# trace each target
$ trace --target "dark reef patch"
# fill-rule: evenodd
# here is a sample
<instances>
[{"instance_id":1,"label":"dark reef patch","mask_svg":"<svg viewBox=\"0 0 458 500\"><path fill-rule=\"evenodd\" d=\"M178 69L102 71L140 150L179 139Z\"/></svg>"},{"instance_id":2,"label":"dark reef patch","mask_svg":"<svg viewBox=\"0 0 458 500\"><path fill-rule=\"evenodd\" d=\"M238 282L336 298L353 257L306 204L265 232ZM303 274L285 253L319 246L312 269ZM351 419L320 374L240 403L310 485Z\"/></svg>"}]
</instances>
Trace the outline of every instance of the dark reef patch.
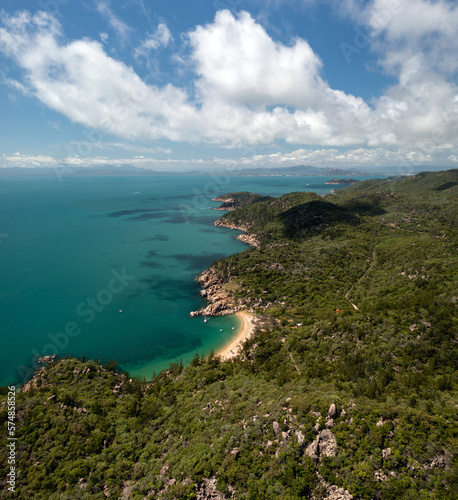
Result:
<instances>
[{"instance_id":1,"label":"dark reef patch","mask_svg":"<svg viewBox=\"0 0 458 500\"><path fill-rule=\"evenodd\" d=\"M158 241L162 242L167 241L170 239L167 235L157 234L155 236L149 237L144 238L142 241Z\"/></svg>"},{"instance_id":2,"label":"dark reef patch","mask_svg":"<svg viewBox=\"0 0 458 500\"><path fill-rule=\"evenodd\" d=\"M188 263L187 270L201 270L211 265L211 263L227 256L220 252L211 253L207 252L205 253L196 255L190 254L181 254L171 255L170 257L175 259L181 263Z\"/></svg>"}]
</instances>

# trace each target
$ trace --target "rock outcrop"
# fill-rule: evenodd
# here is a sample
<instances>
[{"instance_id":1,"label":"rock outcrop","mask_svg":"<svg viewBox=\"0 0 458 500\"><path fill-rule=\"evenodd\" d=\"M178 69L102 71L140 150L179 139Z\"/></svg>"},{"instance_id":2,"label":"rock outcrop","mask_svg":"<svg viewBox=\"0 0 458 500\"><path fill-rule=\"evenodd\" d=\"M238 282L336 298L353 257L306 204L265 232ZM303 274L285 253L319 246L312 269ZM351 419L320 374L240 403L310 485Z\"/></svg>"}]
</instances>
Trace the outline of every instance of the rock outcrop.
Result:
<instances>
[{"instance_id":1,"label":"rock outcrop","mask_svg":"<svg viewBox=\"0 0 458 500\"><path fill-rule=\"evenodd\" d=\"M327 415L328 419L335 419L337 415L337 411L336 406L333 402L330 407Z\"/></svg>"},{"instance_id":2,"label":"rock outcrop","mask_svg":"<svg viewBox=\"0 0 458 500\"><path fill-rule=\"evenodd\" d=\"M311 458L314 462L317 462L319 458L319 447L318 449L319 444L319 440L318 438L308 445L305 451L305 454Z\"/></svg>"},{"instance_id":3,"label":"rock outcrop","mask_svg":"<svg viewBox=\"0 0 458 500\"><path fill-rule=\"evenodd\" d=\"M319 435L319 446L320 456L324 456L331 457L337 455L337 442L335 437L329 429L324 429Z\"/></svg>"},{"instance_id":4,"label":"rock outcrop","mask_svg":"<svg viewBox=\"0 0 458 500\"><path fill-rule=\"evenodd\" d=\"M201 316L222 316L235 313L245 308L245 305L237 305L233 303L228 292L224 289L224 285L230 281L230 277L217 272L213 267L199 274L196 279L202 288L200 295L210 303L204 308L190 313L190 317ZM216 226L244 231L244 233L236 237L241 241L255 247L259 247L260 243L255 235L247 233L247 227L238 226L218 220L213 223ZM284 269L281 265L275 264L275 269Z\"/></svg>"},{"instance_id":5,"label":"rock outcrop","mask_svg":"<svg viewBox=\"0 0 458 500\"><path fill-rule=\"evenodd\" d=\"M229 281L228 277L224 276L216 271L213 267L197 276L196 280L202 286L201 296L206 299L209 303L206 307L198 311L194 311L190 313L190 317L201 316L222 316L235 313L244 308L243 305L236 306L232 301L228 293L224 288L224 284Z\"/></svg>"},{"instance_id":6,"label":"rock outcrop","mask_svg":"<svg viewBox=\"0 0 458 500\"><path fill-rule=\"evenodd\" d=\"M238 226L234 224L225 222L220 219L216 221L215 220L214 225L220 227L224 227L232 229L239 230L245 232L237 237L239 240L250 245L254 247L259 247L260 243L255 234L248 234L248 228L244 226Z\"/></svg>"},{"instance_id":7,"label":"rock outcrop","mask_svg":"<svg viewBox=\"0 0 458 500\"><path fill-rule=\"evenodd\" d=\"M209 479L204 478L201 484L197 485L196 490L196 498L199 500L223 500L235 497L233 492L228 496L221 493L216 487L217 480L214 477Z\"/></svg>"},{"instance_id":8,"label":"rock outcrop","mask_svg":"<svg viewBox=\"0 0 458 500\"><path fill-rule=\"evenodd\" d=\"M279 423L275 421L274 423L273 421L273 428L275 436L277 436L278 435L280 431L280 427Z\"/></svg>"},{"instance_id":9,"label":"rock outcrop","mask_svg":"<svg viewBox=\"0 0 458 500\"><path fill-rule=\"evenodd\" d=\"M323 497L319 496L325 500L351 500L354 498L349 491L339 487L335 485L331 485L325 481L321 474L317 472L317 475L320 483L326 490ZM312 500L316 500L316 496L312 496Z\"/></svg>"},{"instance_id":10,"label":"rock outcrop","mask_svg":"<svg viewBox=\"0 0 458 500\"><path fill-rule=\"evenodd\" d=\"M335 437L329 429L325 429L320 432L315 440L306 447L305 454L308 455L315 463L323 456L332 457L337 454L337 442Z\"/></svg>"},{"instance_id":11,"label":"rock outcrop","mask_svg":"<svg viewBox=\"0 0 458 500\"><path fill-rule=\"evenodd\" d=\"M213 201L218 201L223 203L218 207L214 207L213 210L220 211L234 211L237 207L235 200L231 197L227 197L223 196L221 197L217 197L212 200Z\"/></svg>"}]
</instances>

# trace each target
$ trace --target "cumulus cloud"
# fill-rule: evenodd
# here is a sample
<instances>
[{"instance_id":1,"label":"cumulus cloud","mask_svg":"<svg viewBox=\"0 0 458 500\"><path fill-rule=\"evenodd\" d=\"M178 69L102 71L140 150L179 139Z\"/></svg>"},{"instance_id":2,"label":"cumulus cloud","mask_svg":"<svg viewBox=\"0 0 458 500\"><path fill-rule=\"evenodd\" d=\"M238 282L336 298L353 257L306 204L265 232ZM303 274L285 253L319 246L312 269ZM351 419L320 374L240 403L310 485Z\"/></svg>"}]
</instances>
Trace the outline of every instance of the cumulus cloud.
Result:
<instances>
[{"instance_id":1,"label":"cumulus cloud","mask_svg":"<svg viewBox=\"0 0 458 500\"><path fill-rule=\"evenodd\" d=\"M137 148L121 143L95 143L91 145L91 150L103 150L112 151L118 148L137 154L130 156L115 157L99 155L76 154L78 143L69 145L68 151L72 153L65 157L57 159L50 156L39 155L35 156L17 153L13 155L3 155L0 159L0 168L9 167L47 167L58 169L65 167L77 167L84 168L105 166L116 167L130 166L161 171L201 169L213 171L222 169L235 175L240 168L273 167L281 167L294 166L302 164L320 167L351 168L370 168L376 165L392 167L397 165L399 174L407 174L412 172L412 167L421 163L425 165L437 166L430 155L425 155L420 151L414 151L406 149L368 148L355 148L351 149L335 148L306 149L302 148L285 153L281 151L267 154L253 154L240 157L228 156L220 156L205 159L196 157L192 158L180 159L168 157L158 158L150 155L167 155L173 152L169 149L159 148ZM452 155L441 158L442 162L458 163L458 155Z\"/></svg>"},{"instance_id":2,"label":"cumulus cloud","mask_svg":"<svg viewBox=\"0 0 458 500\"><path fill-rule=\"evenodd\" d=\"M23 12L4 19L4 28L0 28L0 50L12 58L24 72L24 80L14 85L79 124L127 139L186 141L228 147L263 146L282 141L290 144L338 148L343 146L352 148L344 159L349 162L371 157L369 150L382 162L381 149L406 155L413 152L427 162L435 150L457 147L458 127L458 90L453 80L458 67L456 32L458 6L446 1L407 0L398 4L384 0L374 0L354 10L355 19L366 27L370 48L378 53L381 67L399 80L379 98L368 104L361 98L330 87L323 77L323 63L306 40L297 38L287 45L276 41L246 12L235 15L228 11L218 11L213 22L187 33L189 60L185 61L192 71L190 85L194 92L169 84L160 87L146 84L129 66L109 56L100 42L86 39L66 41L57 20L48 14ZM137 58L168 45L172 39L167 25L161 24L137 49ZM116 24L108 3L99 1L99 10ZM327 161L340 161L341 150L336 150L336 157L326 156ZM128 33L128 28L117 25L119 33ZM309 161L319 161L318 153L311 157ZM429 15L427 24L421 19Z\"/></svg>"},{"instance_id":3,"label":"cumulus cloud","mask_svg":"<svg viewBox=\"0 0 458 500\"><path fill-rule=\"evenodd\" d=\"M25 85L37 98L51 108L63 114L73 121L88 127L100 129L106 132L128 138L158 138L181 139L181 127L186 121L186 116L192 117L196 111L186 102L187 96L179 89L167 84L163 89L146 85L131 68L107 55L99 42L85 39L63 44L61 40L60 26L52 16L42 13L33 16L26 11L17 16L7 19L8 28L0 28L0 49L13 58L26 74Z\"/></svg>"},{"instance_id":4,"label":"cumulus cloud","mask_svg":"<svg viewBox=\"0 0 458 500\"><path fill-rule=\"evenodd\" d=\"M220 98L240 104L253 105L286 105L298 107L310 106L327 87L320 75L322 62L305 40L297 39L291 47L274 42L265 31L247 12L243 12L236 18L228 11L220 11L216 16L214 23L198 28L189 35L192 48L192 58L195 62L197 72L201 79L198 83L204 95L210 91L215 92Z\"/></svg>"},{"instance_id":5,"label":"cumulus cloud","mask_svg":"<svg viewBox=\"0 0 458 500\"><path fill-rule=\"evenodd\" d=\"M0 160L0 165L3 167L46 167L58 165L58 161L54 158L50 156L46 155L24 155L19 152L15 152L13 155L9 155L3 154Z\"/></svg>"},{"instance_id":6,"label":"cumulus cloud","mask_svg":"<svg viewBox=\"0 0 458 500\"><path fill-rule=\"evenodd\" d=\"M28 88L44 103L76 122L124 137L181 140L229 146L268 144L280 139L292 142L301 142L331 144L353 140L347 132L338 131L317 103L301 96L300 85L307 85L307 91L319 96L324 104L334 109L334 120L343 113L356 124L361 113L367 113L367 107L362 100L331 90L319 76L318 70L321 64L305 41L297 41L293 48L274 43L260 26L245 12L238 19L226 10L217 14L215 22L190 34L191 44L195 51L193 58L199 69L195 84L200 91L199 102L191 103L187 94L183 90L169 84L161 88L145 84L131 68L107 55L99 42L85 39L64 43L58 22L50 15L43 13L33 16L26 12L7 20L8 28L0 29L0 47L26 71ZM252 40L251 54L234 54L221 70L222 77L232 69L236 77L233 88L224 88L210 77L210 71L215 63L214 59L205 65L202 43L217 44L218 39L228 40L234 33L238 33L236 39ZM286 70L289 64L295 64L284 80L266 85L258 105L254 105L255 93L242 73L236 70L238 55L242 64L245 57L250 63L259 57L263 61L275 56L274 62ZM278 74L272 64L264 70L258 65L255 83L260 84L263 78L276 81ZM297 80L297 89L293 92Z\"/></svg>"},{"instance_id":7,"label":"cumulus cloud","mask_svg":"<svg viewBox=\"0 0 458 500\"><path fill-rule=\"evenodd\" d=\"M366 28L368 42L371 48L379 57L379 63L383 71L396 77L398 82L386 90L383 96L374 103L375 130L379 132L378 138L375 133L369 144L399 143L421 145L426 148L439 147L448 141L455 142L458 135L458 111L456 77L458 69L458 4L445 0L373 0L367 4L350 0L346 4L354 19Z\"/></svg>"}]
</instances>

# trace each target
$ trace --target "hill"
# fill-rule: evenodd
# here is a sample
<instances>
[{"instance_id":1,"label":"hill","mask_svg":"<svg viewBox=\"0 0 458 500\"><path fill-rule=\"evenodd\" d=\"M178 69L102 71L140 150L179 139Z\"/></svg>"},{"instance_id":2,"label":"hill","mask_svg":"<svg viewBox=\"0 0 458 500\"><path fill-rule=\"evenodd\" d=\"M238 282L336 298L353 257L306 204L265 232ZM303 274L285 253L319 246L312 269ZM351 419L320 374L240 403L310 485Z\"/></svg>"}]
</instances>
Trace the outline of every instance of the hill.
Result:
<instances>
[{"instance_id":1,"label":"hill","mask_svg":"<svg viewBox=\"0 0 458 500\"><path fill-rule=\"evenodd\" d=\"M245 168L237 172L237 175L242 176L336 176L334 175L343 176L379 175L377 174L369 174L358 170L354 170L319 167L315 167L307 165L296 165L298 166L284 167L269 167Z\"/></svg>"},{"instance_id":2,"label":"hill","mask_svg":"<svg viewBox=\"0 0 458 500\"><path fill-rule=\"evenodd\" d=\"M223 203L234 200L238 208L223 215L217 224L241 228L257 246L212 264L213 285L225 293L223 314L242 307L258 315L260 324L235 360L223 362L212 354L196 357L187 367L178 362L148 382L129 379L128 374L114 372L115 364L72 359L47 360L30 383L15 395L16 492L8 498L62 499L66 498L251 499L424 499L453 500L457 490L457 317L458 171L425 173L411 177L360 182L325 198L312 193L292 193L276 198L236 193L223 196ZM2 447L7 450L7 388L1 391ZM0 459L1 498L7 496L5 480L10 466L5 452Z\"/></svg>"}]
</instances>

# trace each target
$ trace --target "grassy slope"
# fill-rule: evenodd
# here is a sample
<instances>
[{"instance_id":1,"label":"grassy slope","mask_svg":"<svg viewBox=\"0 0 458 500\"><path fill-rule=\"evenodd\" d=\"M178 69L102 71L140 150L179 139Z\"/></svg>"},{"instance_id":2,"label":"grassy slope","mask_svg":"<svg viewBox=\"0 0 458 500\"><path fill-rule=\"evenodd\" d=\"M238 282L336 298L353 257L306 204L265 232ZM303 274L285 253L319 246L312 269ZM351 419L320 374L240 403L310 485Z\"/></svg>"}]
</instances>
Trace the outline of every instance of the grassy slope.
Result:
<instances>
[{"instance_id":1,"label":"grassy slope","mask_svg":"<svg viewBox=\"0 0 458 500\"><path fill-rule=\"evenodd\" d=\"M457 170L388 181L365 181L324 199L312 193L293 193L279 198L249 203L222 217L228 223L247 226L263 244L214 264L221 273L230 272L235 298L267 316L266 327L246 343L242 355L234 362L197 358L186 368L176 364L147 385L88 362L66 359L52 364L36 377L38 387L18 396L19 487L17 498L105 498L104 489L114 497L151 498L195 498L195 486L206 478L217 477L219 491L233 491L236 498L298 499L322 494L314 472L318 470L329 483L347 488L356 498L406 499L410 498L453 499L457 486L456 312L457 290ZM336 457L323 457L316 465L303 451L316 437L315 423L322 430L330 403L336 403L338 415L332 429L339 449ZM0 457L0 481L6 476L6 455ZM273 423L277 421L287 436L275 435ZM298 431L305 436L301 446L298 442ZM2 424L6 421L6 411L1 411ZM311 412L321 412L320 420Z\"/></svg>"}]
</instances>

